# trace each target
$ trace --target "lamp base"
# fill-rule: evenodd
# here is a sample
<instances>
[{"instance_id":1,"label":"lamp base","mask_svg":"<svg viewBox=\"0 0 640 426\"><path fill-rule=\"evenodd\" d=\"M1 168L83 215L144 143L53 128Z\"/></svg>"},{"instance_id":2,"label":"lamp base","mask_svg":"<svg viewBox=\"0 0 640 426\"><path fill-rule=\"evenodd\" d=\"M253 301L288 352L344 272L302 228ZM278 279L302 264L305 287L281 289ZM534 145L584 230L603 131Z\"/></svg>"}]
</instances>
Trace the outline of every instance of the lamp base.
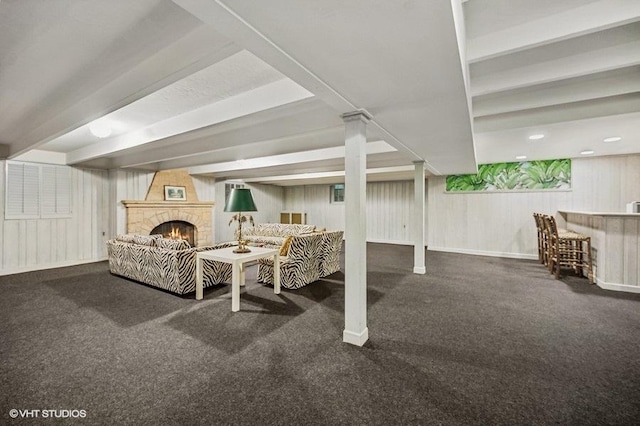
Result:
<instances>
[{"instance_id":1,"label":"lamp base","mask_svg":"<svg viewBox=\"0 0 640 426\"><path fill-rule=\"evenodd\" d=\"M247 253L251 252L251 250L245 246L243 247L238 247L238 248L233 250L233 253L241 254L242 253Z\"/></svg>"}]
</instances>

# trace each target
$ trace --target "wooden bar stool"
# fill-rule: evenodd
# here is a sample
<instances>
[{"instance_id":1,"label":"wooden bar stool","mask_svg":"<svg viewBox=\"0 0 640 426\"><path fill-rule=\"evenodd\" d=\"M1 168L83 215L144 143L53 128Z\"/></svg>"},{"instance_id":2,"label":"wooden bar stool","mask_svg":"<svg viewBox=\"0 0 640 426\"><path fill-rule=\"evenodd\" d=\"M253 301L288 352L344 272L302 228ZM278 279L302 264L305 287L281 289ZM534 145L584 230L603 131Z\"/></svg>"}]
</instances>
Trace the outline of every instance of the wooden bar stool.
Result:
<instances>
[{"instance_id":1,"label":"wooden bar stool","mask_svg":"<svg viewBox=\"0 0 640 426\"><path fill-rule=\"evenodd\" d=\"M538 213L532 213L536 224L537 233L538 249L538 260L547 267L548 264L548 236L545 227L543 219L544 214Z\"/></svg>"},{"instance_id":2,"label":"wooden bar stool","mask_svg":"<svg viewBox=\"0 0 640 426\"><path fill-rule=\"evenodd\" d=\"M559 232L557 226L554 216L543 215L543 221L548 237L548 266L551 273L555 274L556 279L559 279L561 267L571 268L579 275L583 275L585 268L590 283L594 283L593 274L590 237L585 235L570 231Z\"/></svg>"}]
</instances>

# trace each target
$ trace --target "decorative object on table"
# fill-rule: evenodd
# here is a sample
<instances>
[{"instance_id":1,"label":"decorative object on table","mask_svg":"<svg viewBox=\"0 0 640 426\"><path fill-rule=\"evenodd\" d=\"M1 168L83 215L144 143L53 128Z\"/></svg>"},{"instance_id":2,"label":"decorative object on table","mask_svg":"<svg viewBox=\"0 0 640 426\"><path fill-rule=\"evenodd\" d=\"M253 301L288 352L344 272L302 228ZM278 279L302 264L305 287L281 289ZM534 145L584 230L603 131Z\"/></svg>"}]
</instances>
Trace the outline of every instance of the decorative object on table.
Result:
<instances>
[{"instance_id":1,"label":"decorative object on table","mask_svg":"<svg viewBox=\"0 0 640 426\"><path fill-rule=\"evenodd\" d=\"M164 197L165 201L186 201L186 186L172 186L164 185Z\"/></svg>"},{"instance_id":2,"label":"decorative object on table","mask_svg":"<svg viewBox=\"0 0 640 426\"><path fill-rule=\"evenodd\" d=\"M242 238L242 223L249 222L253 227L254 223L252 215L243 215L242 212L255 212L257 209L253 200L250 189L246 188L235 188L232 189L224 209L224 212L234 212L238 214L233 215L229 223L230 226L234 221L238 221L238 248L234 250L234 253L247 253L251 251L246 245L246 243Z\"/></svg>"}]
</instances>

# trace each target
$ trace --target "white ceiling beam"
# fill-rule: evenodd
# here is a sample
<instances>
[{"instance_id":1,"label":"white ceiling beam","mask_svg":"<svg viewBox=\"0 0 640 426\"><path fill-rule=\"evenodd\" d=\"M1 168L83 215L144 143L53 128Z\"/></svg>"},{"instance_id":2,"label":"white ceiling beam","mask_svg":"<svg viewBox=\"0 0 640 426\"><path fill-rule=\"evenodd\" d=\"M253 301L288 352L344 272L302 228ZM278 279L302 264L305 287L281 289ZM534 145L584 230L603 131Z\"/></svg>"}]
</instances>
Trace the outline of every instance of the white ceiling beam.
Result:
<instances>
[{"instance_id":1,"label":"white ceiling beam","mask_svg":"<svg viewBox=\"0 0 640 426\"><path fill-rule=\"evenodd\" d=\"M96 144L68 153L67 160L70 165L130 148L147 144L152 142L254 113L311 97L313 96L310 92L286 78L243 93L154 124L138 131L112 138L100 144Z\"/></svg>"},{"instance_id":2,"label":"white ceiling beam","mask_svg":"<svg viewBox=\"0 0 640 426\"><path fill-rule=\"evenodd\" d=\"M640 92L606 98L600 98L586 101L552 106L548 107L480 117L476 118L474 122L474 127L476 134L501 130L545 125L567 121L574 121L616 115L635 113L640 111Z\"/></svg>"},{"instance_id":3,"label":"white ceiling beam","mask_svg":"<svg viewBox=\"0 0 640 426\"><path fill-rule=\"evenodd\" d=\"M250 151L253 157L291 152L293 146L300 150L340 145L344 133L342 121L331 108L316 98L309 98L242 117L173 137L118 152L112 158L114 167L129 167L142 164L165 162L173 163L171 168L182 168L222 161L229 161L247 157L246 151ZM233 149L241 151L242 155L233 153ZM272 145L273 151L265 152ZM197 157L187 160L192 154ZM310 142L317 146L309 146Z\"/></svg>"},{"instance_id":4,"label":"white ceiling beam","mask_svg":"<svg viewBox=\"0 0 640 426\"><path fill-rule=\"evenodd\" d=\"M311 70L297 60L270 39L257 28L252 25L228 6L221 0L172 0L178 5L199 19L209 24L268 63L306 88L316 96L335 109L338 115L360 109L360 107L345 97ZM370 128L383 137L386 141L405 153L413 160L425 160L418 154L375 120L375 116L369 124Z\"/></svg>"},{"instance_id":5,"label":"white ceiling beam","mask_svg":"<svg viewBox=\"0 0 640 426\"><path fill-rule=\"evenodd\" d=\"M115 79L103 85L90 95L60 111L56 115L33 130L18 141L11 144L11 156L15 156L43 144L139 99L161 88L207 67L240 51L240 47L221 37L209 27L201 26L165 49L141 62Z\"/></svg>"},{"instance_id":6,"label":"white ceiling beam","mask_svg":"<svg viewBox=\"0 0 640 426\"><path fill-rule=\"evenodd\" d=\"M62 165L66 165L66 153L48 151L36 149L24 153L18 156L14 157L14 159L19 161L41 163L53 164Z\"/></svg>"},{"instance_id":7,"label":"white ceiling beam","mask_svg":"<svg viewBox=\"0 0 640 426\"><path fill-rule=\"evenodd\" d=\"M270 167L305 163L345 157L345 146L338 146L336 147L305 151L278 155L224 162L202 166L198 166L189 168L189 174L216 174L247 169ZM395 152L398 150L383 141L376 141L366 143L367 155Z\"/></svg>"},{"instance_id":8,"label":"white ceiling beam","mask_svg":"<svg viewBox=\"0 0 640 426\"><path fill-rule=\"evenodd\" d=\"M215 150L210 150L196 154L176 156L155 163L159 169L163 170L179 168L187 168L217 163L232 162L242 159L246 160L275 155L282 155L291 153L293 149L304 151L313 147L320 149L329 149L341 144L345 129L341 127L334 127L276 139L264 140L247 144L238 144ZM216 140L216 147L219 141Z\"/></svg>"},{"instance_id":9,"label":"white ceiling beam","mask_svg":"<svg viewBox=\"0 0 640 426\"><path fill-rule=\"evenodd\" d=\"M306 173L286 175L252 178L242 179L243 182L248 183L269 183L286 181L291 180L311 180L327 178L344 178L345 174L345 171L331 171L325 172ZM366 169L367 175L384 174L407 172L414 172L414 165L409 165L407 166L399 166L375 168Z\"/></svg>"},{"instance_id":10,"label":"white ceiling beam","mask_svg":"<svg viewBox=\"0 0 640 426\"><path fill-rule=\"evenodd\" d=\"M556 105L584 101L593 99L617 96L640 91L640 67L632 67L627 69L608 72L519 89L511 91L475 97L473 101L473 112L475 118L491 115L500 114L534 108L541 108Z\"/></svg>"},{"instance_id":11,"label":"white ceiling beam","mask_svg":"<svg viewBox=\"0 0 640 426\"><path fill-rule=\"evenodd\" d=\"M475 38L467 41L467 58L469 63L473 63L551 43L600 31L640 20L640 1L610 0L601 0L557 14Z\"/></svg>"},{"instance_id":12,"label":"white ceiling beam","mask_svg":"<svg viewBox=\"0 0 640 426\"><path fill-rule=\"evenodd\" d=\"M537 63L533 65L496 72L486 75L472 77L472 96L478 96L567 79L633 66L640 64L640 42L633 42L565 57L559 59Z\"/></svg>"}]
</instances>

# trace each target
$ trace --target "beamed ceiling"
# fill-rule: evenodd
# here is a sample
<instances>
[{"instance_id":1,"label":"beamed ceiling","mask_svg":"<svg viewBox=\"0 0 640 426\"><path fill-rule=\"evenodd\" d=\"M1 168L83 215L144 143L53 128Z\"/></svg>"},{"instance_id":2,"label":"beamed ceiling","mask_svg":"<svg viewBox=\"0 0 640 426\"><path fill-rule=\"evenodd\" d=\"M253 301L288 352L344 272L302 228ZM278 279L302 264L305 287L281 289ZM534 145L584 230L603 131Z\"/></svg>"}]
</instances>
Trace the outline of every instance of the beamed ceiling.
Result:
<instances>
[{"instance_id":1,"label":"beamed ceiling","mask_svg":"<svg viewBox=\"0 0 640 426\"><path fill-rule=\"evenodd\" d=\"M219 0L0 0L0 158L47 162L95 168L153 170L184 168L195 174L280 185L341 182L344 175L344 127L340 114L365 109L373 118L368 127L368 180L412 179L413 161L425 160L428 173L439 175L474 172L478 164L506 161L580 157L582 151L591 150L592 156L640 153L640 0L429 0L379 1ZM97 120L112 128L109 137L98 138L89 131L88 124ZM545 137L533 142L527 137L541 133ZM603 142L608 137L621 137L617 142Z\"/></svg>"}]
</instances>

